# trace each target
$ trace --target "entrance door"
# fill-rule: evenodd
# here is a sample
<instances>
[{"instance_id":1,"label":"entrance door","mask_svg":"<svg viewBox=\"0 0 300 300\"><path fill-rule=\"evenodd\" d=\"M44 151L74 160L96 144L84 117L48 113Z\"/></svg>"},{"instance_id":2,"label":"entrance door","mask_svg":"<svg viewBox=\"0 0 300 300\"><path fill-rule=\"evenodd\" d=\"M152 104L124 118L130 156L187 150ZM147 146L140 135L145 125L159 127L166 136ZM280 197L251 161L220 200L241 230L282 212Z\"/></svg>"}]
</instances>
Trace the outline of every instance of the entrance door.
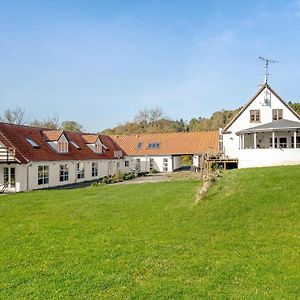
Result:
<instances>
[{"instance_id":1,"label":"entrance door","mask_svg":"<svg viewBox=\"0 0 300 300\"><path fill-rule=\"evenodd\" d=\"M15 168L13 167L7 167L5 168L4 169L4 184L8 186L8 189L14 189L15 187L16 180L15 175Z\"/></svg>"}]
</instances>

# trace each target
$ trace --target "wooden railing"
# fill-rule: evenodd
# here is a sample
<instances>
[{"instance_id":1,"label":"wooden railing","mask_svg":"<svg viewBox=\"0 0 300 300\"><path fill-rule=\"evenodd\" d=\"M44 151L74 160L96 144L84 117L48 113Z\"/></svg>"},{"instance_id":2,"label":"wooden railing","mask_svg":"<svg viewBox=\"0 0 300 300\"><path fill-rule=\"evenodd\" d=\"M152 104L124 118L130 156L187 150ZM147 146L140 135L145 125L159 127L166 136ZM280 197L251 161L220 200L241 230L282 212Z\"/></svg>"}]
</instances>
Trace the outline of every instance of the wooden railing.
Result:
<instances>
[{"instance_id":1,"label":"wooden railing","mask_svg":"<svg viewBox=\"0 0 300 300\"><path fill-rule=\"evenodd\" d=\"M7 148L3 147L0 147L0 162L11 162L15 161L15 151L16 150Z\"/></svg>"}]
</instances>

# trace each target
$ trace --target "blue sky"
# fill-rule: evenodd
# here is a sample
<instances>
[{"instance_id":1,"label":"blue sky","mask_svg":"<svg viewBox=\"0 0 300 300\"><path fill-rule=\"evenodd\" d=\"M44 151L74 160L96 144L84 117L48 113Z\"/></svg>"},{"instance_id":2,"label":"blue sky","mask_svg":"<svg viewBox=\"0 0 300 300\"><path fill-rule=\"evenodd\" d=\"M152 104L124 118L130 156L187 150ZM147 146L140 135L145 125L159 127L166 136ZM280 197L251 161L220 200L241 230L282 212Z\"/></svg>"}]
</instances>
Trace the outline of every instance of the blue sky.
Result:
<instances>
[{"instance_id":1,"label":"blue sky","mask_svg":"<svg viewBox=\"0 0 300 300\"><path fill-rule=\"evenodd\" d=\"M299 81L300 77L300 1L207 1L193 0L177 1L84 0L2 1L0 4L0 113L8 108L21 107L25 109L28 117L40 119L56 115L62 120L78 120L88 131L97 131L132 119L139 109L160 107L169 118L188 120L193 117L206 116L217 110L235 108L245 103L257 91L257 85L263 80L263 65L258 60L259 55L279 60L278 64L271 66L270 84L286 100L300 101Z\"/></svg>"}]
</instances>

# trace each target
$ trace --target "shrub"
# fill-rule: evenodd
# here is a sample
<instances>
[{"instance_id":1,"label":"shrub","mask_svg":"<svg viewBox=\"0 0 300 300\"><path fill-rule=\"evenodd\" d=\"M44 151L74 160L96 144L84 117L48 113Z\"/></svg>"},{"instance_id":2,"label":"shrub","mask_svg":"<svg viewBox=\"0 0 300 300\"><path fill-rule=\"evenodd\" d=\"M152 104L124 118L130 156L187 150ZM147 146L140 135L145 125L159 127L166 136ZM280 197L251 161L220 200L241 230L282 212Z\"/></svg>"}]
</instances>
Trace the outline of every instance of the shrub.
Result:
<instances>
[{"instance_id":1,"label":"shrub","mask_svg":"<svg viewBox=\"0 0 300 300\"><path fill-rule=\"evenodd\" d=\"M152 174L156 174L160 172L154 168L153 168L149 170L151 171L148 173Z\"/></svg>"},{"instance_id":2,"label":"shrub","mask_svg":"<svg viewBox=\"0 0 300 300\"><path fill-rule=\"evenodd\" d=\"M115 175L112 177L113 181L118 182L120 182L124 180L124 175L121 171L117 171Z\"/></svg>"}]
</instances>

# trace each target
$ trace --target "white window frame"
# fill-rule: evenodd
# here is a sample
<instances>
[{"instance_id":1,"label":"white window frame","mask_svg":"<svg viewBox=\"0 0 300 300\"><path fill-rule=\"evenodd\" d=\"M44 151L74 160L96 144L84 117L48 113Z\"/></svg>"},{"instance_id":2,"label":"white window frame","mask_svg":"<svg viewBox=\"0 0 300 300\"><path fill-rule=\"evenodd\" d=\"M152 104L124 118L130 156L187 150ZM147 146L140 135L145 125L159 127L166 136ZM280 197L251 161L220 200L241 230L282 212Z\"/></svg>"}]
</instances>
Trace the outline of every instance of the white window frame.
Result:
<instances>
[{"instance_id":1,"label":"white window frame","mask_svg":"<svg viewBox=\"0 0 300 300\"><path fill-rule=\"evenodd\" d=\"M69 180L69 171L68 164L61 164L59 167L59 178L60 182L64 182Z\"/></svg>"},{"instance_id":2,"label":"white window frame","mask_svg":"<svg viewBox=\"0 0 300 300\"><path fill-rule=\"evenodd\" d=\"M38 166L38 185L42 185L49 184L49 165L42 165Z\"/></svg>"},{"instance_id":3,"label":"white window frame","mask_svg":"<svg viewBox=\"0 0 300 300\"><path fill-rule=\"evenodd\" d=\"M77 179L84 179L85 177L85 172L84 163L82 162L80 162L76 164L77 175Z\"/></svg>"},{"instance_id":4,"label":"white window frame","mask_svg":"<svg viewBox=\"0 0 300 300\"><path fill-rule=\"evenodd\" d=\"M98 163L96 162L92 162L92 177L97 177L98 176L98 172L99 168L98 167Z\"/></svg>"}]
</instances>

